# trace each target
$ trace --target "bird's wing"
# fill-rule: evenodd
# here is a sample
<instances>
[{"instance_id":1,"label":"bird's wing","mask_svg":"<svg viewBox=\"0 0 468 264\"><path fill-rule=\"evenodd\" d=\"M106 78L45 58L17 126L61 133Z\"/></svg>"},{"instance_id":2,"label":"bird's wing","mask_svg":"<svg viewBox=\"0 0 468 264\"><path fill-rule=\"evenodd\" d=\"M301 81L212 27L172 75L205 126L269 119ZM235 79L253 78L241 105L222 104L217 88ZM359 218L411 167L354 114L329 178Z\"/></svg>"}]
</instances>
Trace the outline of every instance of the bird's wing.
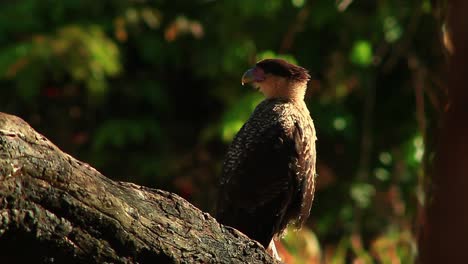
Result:
<instances>
[{"instance_id":1,"label":"bird's wing","mask_svg":"<svg viewBox=\"0 0 468 264\"><path fill-rule=\"evenodd\" d=\"M248 210L255 210L256 207L261 207L273 200L279 195L284 195L291 188L291 181L295 178L291 174L291 164L297 155L295 148L295 143L290 133L280 123L276 122L268 126L264 131L250 137L246 141L242 139L238 139L239 142L234 142L232 148L236 148L235 145L239 145L239 153L228 153L227 162L234 159L235 161L231 164L225 164L222 183L222 190L229 202L240 208ZM241 136L244 131L240 131Z\"/></svg>"},{"instance_id":2,"label":"bird's wing","mask_svg":"<svg viewBox=\"0 0 468 264\"><path fill-rule=\"evenodd\" d=\"M294 170L298 172L298 191L293 199L292 204L295 206L289 210L287 218L295 220L296 226L300 228L309 216L315 192L316 168L316 134L312 119L308 115L304 115L305 119L300 121L303 124L295 123L294 136L295 144L298 155L296 166Z\"/></svg>"},{"instance_id":3,"label":"bird's wing","mask_svg":"<svg viewBox=\"0 0 468 264\"><path fill-rule=\"evenodd\" d=\"M217 219L223 224L235 227L249 236L267 246L273 236L284 228L284 217L290 203L298 188L294 165L297 161L297 153L293 136L294 123L290 120L283 120L284 113L268 111L267 116L257 116L255 113L239 132L231 145L227 155L223 169L223 175L221 180L217 214Z\"/></svg>"}]
</instances>

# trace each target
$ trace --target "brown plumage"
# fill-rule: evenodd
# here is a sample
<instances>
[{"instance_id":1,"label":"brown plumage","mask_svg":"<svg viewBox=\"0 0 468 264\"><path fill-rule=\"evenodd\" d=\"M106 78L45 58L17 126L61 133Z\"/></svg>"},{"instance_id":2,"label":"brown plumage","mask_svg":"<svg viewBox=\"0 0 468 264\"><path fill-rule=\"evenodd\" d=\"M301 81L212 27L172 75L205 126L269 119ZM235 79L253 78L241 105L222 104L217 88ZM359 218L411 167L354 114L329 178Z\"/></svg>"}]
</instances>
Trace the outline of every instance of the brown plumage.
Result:
<instances>
[{"instance_id":1,"label":"brown plumage","mask_svg":"<svg viewBox=\"0 0 468 264\"><path fill-rule=\"evenodd\" d=\"M268 246L273 238L281 234L288 224L293 221L299 228L308 218L314 194L316 153L315 146L316 135L313 123L306 105L303 100L307 82L310 77L304 68L276 59L269 59L257 63L255 67L246 72L242 79L243 83L251 83L262 91L267 98L257 106L254 112L235 137L227 153L223 167L218 199L217 216L218 221L226 225L236 228L251 238L260 242L264 247Z\"/></svg>"}]
</instances>

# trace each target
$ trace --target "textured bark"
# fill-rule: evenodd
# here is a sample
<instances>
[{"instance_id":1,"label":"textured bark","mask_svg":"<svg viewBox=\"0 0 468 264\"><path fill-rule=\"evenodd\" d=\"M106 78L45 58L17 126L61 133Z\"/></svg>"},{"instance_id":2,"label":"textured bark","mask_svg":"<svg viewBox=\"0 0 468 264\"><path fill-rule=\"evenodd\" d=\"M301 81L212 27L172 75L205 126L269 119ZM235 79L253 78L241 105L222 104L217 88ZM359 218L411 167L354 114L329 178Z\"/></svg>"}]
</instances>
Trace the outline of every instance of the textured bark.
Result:
<instances>
[{"instance_id":1,"label":"textured bark","mask_svg":"<svg viewBox=\"0 0 468 264\"><path fill-rule=\"evenodd\" d=\"M177 195L160 190L156 190L129 183L111 181L87 164L77 160L60 150L43 136L34 131L27 123L17 117L0 113L0 263L38 263L42 262L69 263L264 263L274 263L274 261L257 242L252 241L238 231L218 224L214 218L198 209Z\"/></svg>"}]
</instances>

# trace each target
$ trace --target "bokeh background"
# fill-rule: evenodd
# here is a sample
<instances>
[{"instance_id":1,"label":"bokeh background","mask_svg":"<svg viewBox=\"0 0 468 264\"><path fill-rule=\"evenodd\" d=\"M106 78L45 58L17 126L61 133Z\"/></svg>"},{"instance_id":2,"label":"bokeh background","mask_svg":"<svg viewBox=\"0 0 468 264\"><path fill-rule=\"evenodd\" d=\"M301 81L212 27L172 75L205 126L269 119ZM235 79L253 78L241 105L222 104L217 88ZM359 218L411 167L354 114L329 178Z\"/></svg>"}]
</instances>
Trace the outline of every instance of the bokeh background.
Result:
<instances>
[{"instance_id":1,"label":"bokeh background","mask_svg":"<svg viewBox=\"0 0 468 264\"><path fill-rule=\"evenodd\" d=\"M262 98L258 92L240 85L241 74L261 58L280 57L309 69L312 75L306 100L318 132L318 187L308 225L299 232L289 232L278 247L285 261L291 263L413 263L417 254L416 240L434 143L431 139L444 104L445 55L442 46L444 4L428 0L199 0L183 1L115 0L111 1L67 0L22 0L0 2L0 111L19 115L66 152L90 164L112 179L128 181L177 193L205 211L214 212L217 180L228 144Z\"/></svg>"}]
</instances>

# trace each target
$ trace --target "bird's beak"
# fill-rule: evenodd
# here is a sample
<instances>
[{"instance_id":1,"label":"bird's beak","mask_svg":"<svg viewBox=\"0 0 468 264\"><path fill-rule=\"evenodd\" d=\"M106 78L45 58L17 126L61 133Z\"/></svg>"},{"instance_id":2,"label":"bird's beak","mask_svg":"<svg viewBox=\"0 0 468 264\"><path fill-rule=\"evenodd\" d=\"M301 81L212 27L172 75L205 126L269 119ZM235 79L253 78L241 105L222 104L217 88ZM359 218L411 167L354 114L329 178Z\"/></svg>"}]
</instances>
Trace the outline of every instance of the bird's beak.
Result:
<instances>
[{"instance_id":1,"label":"bird's beak","mask_svg":"<svg viewBox=\"0 0 468 264\"><path fill-rule=\"evenodd\" d=\"M242 85L254 82L257 83L264 81L266 78L264 71L260 68L259 67L255 67L248 70L243 74L242 79Z\"/></svg>"},{"instance_id":2,"label":"bird's beak","mask_svg":"<svg viewBox=\"0 0 468 264\"><path fill-rule=\"evenodd\" d=\"M250 83L254 81L255 81L254 68L252 68L248 70L243 74L242 79L241 81L242 85Z\"/></svg>"}]
</instances>

